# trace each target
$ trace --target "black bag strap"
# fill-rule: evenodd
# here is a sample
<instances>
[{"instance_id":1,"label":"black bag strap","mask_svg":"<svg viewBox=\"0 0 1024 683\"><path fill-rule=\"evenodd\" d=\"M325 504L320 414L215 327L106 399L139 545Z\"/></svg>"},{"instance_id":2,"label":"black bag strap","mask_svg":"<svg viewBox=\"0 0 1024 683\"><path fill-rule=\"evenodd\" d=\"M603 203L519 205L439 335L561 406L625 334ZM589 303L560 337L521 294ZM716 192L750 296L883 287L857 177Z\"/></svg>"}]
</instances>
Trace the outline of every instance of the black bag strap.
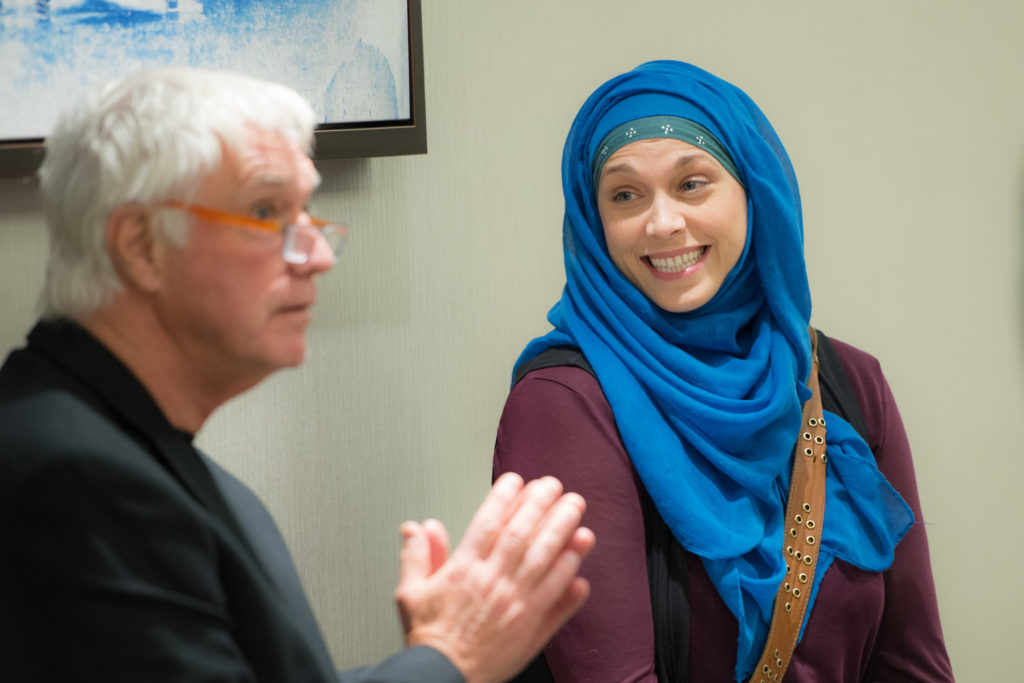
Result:
<instances>
[{"instance_id":1,"label":"black bag strap","mask_svg":"<svg viewBox=\"0 0 1024 683\"><path fill-rule=\"evenodd\" d=\"M646 489L641 486L641 499L644 515L648 578L655 638L655 671L658 682L685 683L689 680L688 673L690 637L690 604L687 592L687 553L676 539L656 508Z\"/></svg>"},{"instance_id":2,"label":"black bag strap","mask_svg":"<svg viewBox=\"0 0 1024 683\"><path fill-rule=\"evenodd\" d=\"M513 386L531 371L552 367L565 366L579 367L592 375L596 374L580 349L574 346L561 345L549 347L533 358L523 364L516 369L513 380Z\"/></svg>"},{"instance_id":3,"label":"black bag strap","mask_svg":"<svg viewBox=\"0 0 1024 683\"><path fill-rule=\"evenodd\" d=\"M831 341L823 332L817 329L819 370L819 381L824 409L837 414L850 424L866 442L870 443L867 424L854 392Z\"/></svg>"}]
</instances>

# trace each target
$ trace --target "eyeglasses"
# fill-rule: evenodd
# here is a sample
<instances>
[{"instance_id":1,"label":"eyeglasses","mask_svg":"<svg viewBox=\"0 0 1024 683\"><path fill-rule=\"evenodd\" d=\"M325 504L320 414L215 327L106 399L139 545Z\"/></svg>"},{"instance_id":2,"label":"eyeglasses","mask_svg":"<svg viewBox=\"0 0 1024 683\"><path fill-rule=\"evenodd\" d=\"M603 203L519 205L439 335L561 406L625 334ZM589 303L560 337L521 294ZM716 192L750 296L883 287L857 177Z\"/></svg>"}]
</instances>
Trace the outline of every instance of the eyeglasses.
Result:
<instances>
[{"instance_id":1,"label":"eyeglasses","mask_svg":"<svg viewBox=\"0 0 1024 683\"><path fill-rule=\"evenodd\" d=\"M309 223L298 223L286 224L282 221L266 220L172 200L158 202L158 206L182 210L206 221L235 226L247 229L283 234L284 238L281 255L286 262L300 265L308 262L315 248L317 234L321 236L331 249L336 262L342 253L348 236L348 228L321 219L311 218Z\"/></svg>"}]
</instances>

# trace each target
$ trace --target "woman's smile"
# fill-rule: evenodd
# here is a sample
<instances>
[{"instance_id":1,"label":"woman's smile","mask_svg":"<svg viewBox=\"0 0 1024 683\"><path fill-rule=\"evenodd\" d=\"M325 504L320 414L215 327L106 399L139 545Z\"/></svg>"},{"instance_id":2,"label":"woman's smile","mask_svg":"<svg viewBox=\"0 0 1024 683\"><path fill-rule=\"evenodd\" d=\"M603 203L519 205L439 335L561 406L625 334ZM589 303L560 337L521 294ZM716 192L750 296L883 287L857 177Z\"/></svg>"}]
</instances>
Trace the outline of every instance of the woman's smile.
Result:
<instances>
[{"instance_id":1,"label":"woman's smile","mask_svg":"<svg viewBox=\"0 0 1024 683\"><path fill-rule=\"evenodd\" d=\"M644 259L651 269L655 277L663 279L675 279L688 276L693 273L695 267L703 261L707 251L707 246L701 246L694 248L688 248L674 254L671 253L645 256Z\"/></svg>"}]
</instances>

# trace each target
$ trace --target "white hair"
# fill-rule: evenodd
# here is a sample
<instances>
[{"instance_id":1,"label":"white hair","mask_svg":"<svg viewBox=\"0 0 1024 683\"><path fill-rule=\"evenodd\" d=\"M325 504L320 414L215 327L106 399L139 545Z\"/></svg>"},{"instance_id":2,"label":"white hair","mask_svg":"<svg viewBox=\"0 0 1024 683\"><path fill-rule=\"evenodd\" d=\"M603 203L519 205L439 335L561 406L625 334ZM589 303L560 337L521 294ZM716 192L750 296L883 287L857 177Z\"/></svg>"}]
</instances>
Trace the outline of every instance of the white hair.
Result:
<instances>
[{"instance_id":1,"label":"white hair","mask_svg":"<svg viewBox=\"0 0 1024 683\"><path fill-rule=\"evenodd\" d=\"M46 143L46 154L39 172L43 207L50 237L50 251L41 303L43 315L76 317L90 313L105 305L122 287L105 246L106 219L115 208L128 203L146 204L171 199L190 201L205 178L219 167L223 148L241 154L248 143L248 127L279 132L310 152L315 115L307 102L289 87L233 73L183 68L163 68L140 72L101 86L79 104L63 112ZM155 226L165 238L183 242L190 221L176 212L166 212Z\"/></svg>"}]
</instances>

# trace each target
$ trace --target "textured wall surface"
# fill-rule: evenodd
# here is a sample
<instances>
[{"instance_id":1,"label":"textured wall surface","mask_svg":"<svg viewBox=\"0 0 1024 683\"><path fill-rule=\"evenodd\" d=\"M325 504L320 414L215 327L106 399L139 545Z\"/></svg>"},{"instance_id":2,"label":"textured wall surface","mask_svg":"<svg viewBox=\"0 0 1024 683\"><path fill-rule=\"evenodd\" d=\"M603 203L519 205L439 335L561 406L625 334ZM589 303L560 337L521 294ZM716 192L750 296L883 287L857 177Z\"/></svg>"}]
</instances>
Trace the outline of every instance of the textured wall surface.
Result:
<instances>
[{"instance_id":1,"label":"textured wall surface","mask_svg":"<svg viewBox=\"0 0 1024 683\"><path fill-rule=\"evenodd\" d=\"M1024 5L996 0L873 0L843 5L806 0L765 3L731 0L713 3L591 0L425 1L423 9L429 154L421 156L326 162L314 212L352 224L350 247L336 271L323 279L308 362L225 406L200 434L203 446L261 493L288 537L339 666L380 658L402 642L390 595L397 577L398 525L405 518L439 517L458 538L489 483L491 448L512 362L527 339L546 330L544 315L562 288L560 152L571 119L587 94L603 80L650 58L690 60L740 85L760 104L786 143L801 182L816 325L880 358L900 404L914 449L947 640L958 679L972 681L1011 679L1024 590L1016 572L1024 563L1013 528L1024 516L1021 418L1024 413L1024 281L1024 88ZM0 349L15 346L31 323L46 248L36 194L31 182L0 181Z\"/></svg>"}]
</instances>

